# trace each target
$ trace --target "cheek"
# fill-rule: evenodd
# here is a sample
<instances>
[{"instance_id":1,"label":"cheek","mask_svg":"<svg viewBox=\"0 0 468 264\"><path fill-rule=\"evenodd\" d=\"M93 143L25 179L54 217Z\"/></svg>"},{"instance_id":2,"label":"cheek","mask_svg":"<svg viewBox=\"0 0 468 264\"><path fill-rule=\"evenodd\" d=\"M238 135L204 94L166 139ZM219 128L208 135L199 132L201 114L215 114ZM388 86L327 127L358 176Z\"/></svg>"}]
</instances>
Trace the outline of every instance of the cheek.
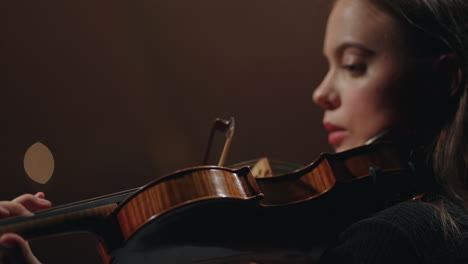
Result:
<instances>
[{"instance_id":1,"label":"cheek","mask_svg":"<svg viewBox=\"0 0 468 264\"><path fill-rule=\"evenodd\" d=\"M374 85L371 83L365 83L367 84L356 88L354 93L350 93L347 97L348 101L344 103L348 106L345 112L348 116L347 119L348 125L352 130L358 140L362 140L366 141L376 135L390 128L398 125L399 121L399 108L396 102L394 94L388 92L392 87Z\"/></svg>"}]
</instances>

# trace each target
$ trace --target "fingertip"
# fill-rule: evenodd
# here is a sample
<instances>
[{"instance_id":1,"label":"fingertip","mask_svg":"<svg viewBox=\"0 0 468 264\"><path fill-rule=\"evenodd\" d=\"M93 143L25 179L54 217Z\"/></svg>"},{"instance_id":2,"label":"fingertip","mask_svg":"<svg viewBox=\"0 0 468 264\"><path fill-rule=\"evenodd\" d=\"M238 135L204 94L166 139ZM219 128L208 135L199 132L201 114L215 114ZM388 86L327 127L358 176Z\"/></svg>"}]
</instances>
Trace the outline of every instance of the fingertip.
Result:
<instances>
[{"instance_id":1,"label":"fingertip","mask_svg":"<svg viewBox=\"0 0 468 264\"><path fill-rule=\"evenodd\" d=\"M0 207L0 218L5 218L10 216L10 214L9 210L6 209L2 207Z\"/></svg>"},{"instance_id":2,"label":"fingertip","mask_svg":"<svg viewBox=\"0 0 468 264\"><path fill-rule=\"evenodd\" d=\"M43 209L48 208L52 206L52 204L49 200L43 199L41 199L38 201L41 208L38 209Z\"/></svg>"},{"instance_id":3,"label":"fingertip","mask_svg":"<svg viewBox=\"0 0 468 264\"><path fill-rule=\"evenodd\" d=\"M52 203L48 200L44 198L46 197L44 192L37 192L34 196L40 199L38 201L41 208L38 209L44 209L48 208L52 206Z\"/></svg>"},{"instance_id":4,"label":"fingertip","mask_svg":"<svg viewBox=\"0 0 468 264\"><path fill-rule=\"evenodd\" d=\"M19 247L21 243L26 242L21 237L15 234L11 233L6 233L0 236L0 245L6 248L12 249L13 248Z\"/></svg>"},{"instance_id":5,"label":"fingertip","mask_svg":"<svg viewBox=\"0 0 468 264\"><path fill-rule=\"evenodd\" d=\"M0 247L3 247L7 252L9 263L20 263L37 264L42 263L36 258L32 252L28 242L17 234L13 233L7 233L0 236ZM3 263L1 258L0 263Z\"/></svg>"},{"instance_id":6,"label":"fingertip","mask_svg":"<svg viewBox=\"0 0 468 264\"><path fill-rule=\"evenodd\" d=\"M45 193L43 192L38 192L33 196L35 196L39 198L44 199L45 197Z\"/></svg>"},{"instance_id":7,"label":"fingertip","mask_svg":"<svg viewBox=\"0 0 468 264\"><path fill-rule=\"evenodd\" d=\"M11 241L0 241L0 247L6 249L13 249L19 247L14 243L9 242Z\"/></svg>"},{"instance_id":8,"label":"fingertip","mask_svg":"<svg viewBox=\"0 0 468 264\"><path fill-rule=\"evenodd\" d=\"M34 213L33 213L29 211L25 211L19 216L27 217L34 216Z\"/></svg>"}]
</instances>

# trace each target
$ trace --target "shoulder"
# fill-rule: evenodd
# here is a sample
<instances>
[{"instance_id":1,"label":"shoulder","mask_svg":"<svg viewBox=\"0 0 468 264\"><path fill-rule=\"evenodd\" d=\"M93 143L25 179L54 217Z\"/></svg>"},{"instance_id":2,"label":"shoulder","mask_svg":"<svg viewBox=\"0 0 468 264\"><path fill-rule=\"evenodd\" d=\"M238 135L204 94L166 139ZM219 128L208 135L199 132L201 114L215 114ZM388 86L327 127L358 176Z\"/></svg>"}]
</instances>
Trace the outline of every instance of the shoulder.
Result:
<instances>
[{"instance_id":1,"label":"shoulder","mask_svg":"<svg viewBox=\"0 0 468 264\"><path fill-rule=\"evenodd\" d=\"M419 200L400 203L382 211L371 217L357 222L348 227L339 237L335 245L334 245L327 250L322 258L322 263L449 263L450 253L441 225L438 208L431 204Z\"/></svg>"},{"instance_id":2,"label":"shoulder","mask_svg":"<svg viewBox=\"0 0 468 264\"><path fill-rule=\"evenodd\" d=\"M386 209L369 218L363 220L354 224L351 228L368 225L373 223L387 227L397 228L411 236L416 236L420 235L422 230L432 230L435 228L440 228L440 220L438 208L430 203L425 202L419 201L409 201L400 203Z\"/></svg>"}]
</instances>

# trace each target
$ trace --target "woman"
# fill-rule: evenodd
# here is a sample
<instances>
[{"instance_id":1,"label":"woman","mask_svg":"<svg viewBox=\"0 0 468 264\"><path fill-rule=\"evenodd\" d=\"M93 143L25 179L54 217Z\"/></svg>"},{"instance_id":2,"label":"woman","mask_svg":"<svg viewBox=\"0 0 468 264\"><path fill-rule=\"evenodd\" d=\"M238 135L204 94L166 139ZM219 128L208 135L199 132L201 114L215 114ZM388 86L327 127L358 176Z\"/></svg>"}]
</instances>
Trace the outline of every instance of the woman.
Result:
<instances>
[{"instance_id":1,"label":"woman","mask_svg":"<svg viewBox=\"0 0 468 264\"><path fill-rule=\"evenodd\" d=\"M322 263L468 263L468 244L465 238L468 233L467 165L468 159L466 120L468 57L468 26L465 22L468 14L468 2L461 0L443 1L429 0L337 0L328 21L324 45L324 53L329 63L329 70L322 83L314 92L314 101L324 109L324 126L329 132L328 141L338 152L354 148L383 133L391 134L405 140L415 152L422 152L430 172L425 176L434 186L428 193L423 201L400 203L370 218L355 223L342 233L335 244L322 256Z\"/></svg>"},{"instance_id":2,"label":"woman","mask_svg":"<svg viewBox=\"0 0 468 264\"><path fill-rule=\"evenodd\" d=\"M322 256L322 263L468 263L466 235L468 231L467 165L468 159L466 124L466 111L468 84L466 80L468 73L468 25L464 25L468 11L468 3L464 0L337 0L328 21L324 45L324 53L329 63L329 71L320 85L314 92L314 101L324 109L324 126L329 133L328 140L338 153L359 146L384 134L397 136L407 142L414 151L423 153L430 172L427 176L429 182L435 182L423 201L402 202L348 227ZM30 253L19 238L18 243L30 259ZM5 245L5 240L0 239L0 244Z\"/></svg>"}]
</instances>

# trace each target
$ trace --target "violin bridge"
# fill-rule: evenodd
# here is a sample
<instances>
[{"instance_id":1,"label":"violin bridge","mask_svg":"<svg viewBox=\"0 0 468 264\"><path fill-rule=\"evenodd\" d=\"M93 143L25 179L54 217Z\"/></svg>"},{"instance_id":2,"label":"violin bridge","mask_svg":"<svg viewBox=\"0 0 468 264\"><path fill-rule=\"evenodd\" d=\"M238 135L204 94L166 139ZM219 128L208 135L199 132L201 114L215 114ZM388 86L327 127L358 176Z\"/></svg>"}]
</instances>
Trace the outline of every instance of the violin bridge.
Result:
<instances>
[{"instance_id":1,"label":"violin bridge","mask_svg":"<svg viewBox=\"0 0 468 264\"><path fill-rule=\"evenodd\" d=\"M268 158L264 157L265 158L260 158L253 166L251 169L251 171L254 177L257 178L263 178L272 177L273 175L271 166L270 162Z\"/></svg>"}]
</instances>

